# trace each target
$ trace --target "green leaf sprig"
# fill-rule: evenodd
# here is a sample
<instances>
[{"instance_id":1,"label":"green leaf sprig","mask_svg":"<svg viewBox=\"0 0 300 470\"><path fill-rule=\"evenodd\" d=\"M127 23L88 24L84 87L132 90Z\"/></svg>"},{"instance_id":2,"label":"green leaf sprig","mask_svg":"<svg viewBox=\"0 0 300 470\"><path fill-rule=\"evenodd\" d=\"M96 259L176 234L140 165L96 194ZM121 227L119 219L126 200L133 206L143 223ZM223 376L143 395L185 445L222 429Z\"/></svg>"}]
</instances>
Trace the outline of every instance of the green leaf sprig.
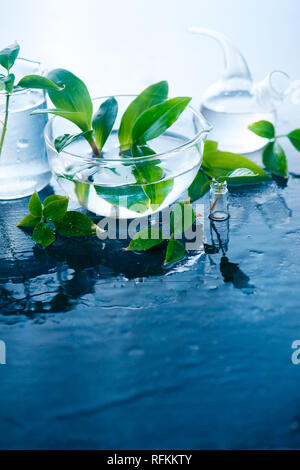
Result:
<instances>
[{"instance_id":1,"label":"green leaf sprig","mask_svg":"<svg viewBox=\"0 0 300 470\"><path fill-rule=\"evenodd\" d=\"M7 74L0 74L0 91L4 91L6 95L5 104L4 120L0 137L0 156L1 156L8 124L10 97L16 88L22 88L39 89L49 91L59 91L60 87L53 82L48 78L38 75L29 75L25 76L15 85L15 75L11 71L19 54L20 47L16 41L13 44L5 48L0 51L0 66L4 68Z\"/></svg>"},{"instance_id":2,"label":"green leaf sprig","mask_svg":"<svg viewBox=\"0 0 300 470\"><path fill-rule=\"evenodd\" d=\"M262 120L254 123L249 126L249 129L257 135L264 138L268 139L269 141L264 150L262 155L263 163L268 171L277 176L284 178L288 178L289 173L288 170L288 164L286 155L281 145L279 144L278 139L285 137L287 138L296 150L300 152L300 129L296 129L287 134L281 135L276 135L275 126L270 122Z\"/></svg>"},{"instance_id":3,"label":"green leaf sprig","mask_svg":"<svg viewBox=\"0 0 300 470\"><path fill-rule=\"evenodd\" d=\"M56 195L48 196L42 203L36 190L31 197L28 205L29 213L19 222L18 227L25 228L33 228L32 239L44 248L52 244L56 240L55 231L61 235L78 236L94 235L98 228L90 218L84 214L74 211L68 211L69 198L64 196Z\"/></svg>"},{"instance_id":4,"label":"green leaf sprig","mask_svg":"<svg viewBox=\"0 0 300 470\"><path fill-rule=\"evenodd\" d=\"M66 119L78 126L81 132L76 134L65 134L56 138L54 144L59 153L78 139L85 138L91 146L96 157L100 157L102 149L112 131L118 112L118 103L114 97L107 98L93 116L93 105L86 85L77 77L69 71L62 69L57 69L50 72L48 76L57 86L62 87L60 91L48 90L49 97L56 108L44 110L37 110L32 114L45 113L50 113ZM148 146L147 142L163 134L179 117L192 99L188 97L179 97L168 100L168 84L165 80L148 87L139 94L129 105L122 116L118 134L120 145L120 154L124 159L124 165L127 157L146 157L155 156L155 151ZM138 207L137 211L142 212L161 205L173 187L173 179L163 180L164 172L159 165L159 159L153 161L145 159L143 162L139 161L133 167L133 174L136 179L136 183L141 184L140 188L129 187L122 196L127 196L126 204ZM120 189L111 188L95 185L95 189L98 195L110 203L116 205L121 205L123 201L119 201Z\"/></svg>"},{"instance_id":5,"label":"green leaf sprig","mask_svg":"<svg viewBox=\"0 0 300 470\"><path fill-rule=\"evenodd\" d=\"M171 238L164 238L162 232L158 228L154 227L144 229L137 233L131 241L127 249L130 251L146 251L154 247L162 244L167 240L167 245L164 264L166 265L181 260L185 255L186 251L184 243L178 239L183 238L183 234L192 226L196 218L192 206L189 201L178 202L173 208L170 216Z\"/></svg>"}]
</instances>

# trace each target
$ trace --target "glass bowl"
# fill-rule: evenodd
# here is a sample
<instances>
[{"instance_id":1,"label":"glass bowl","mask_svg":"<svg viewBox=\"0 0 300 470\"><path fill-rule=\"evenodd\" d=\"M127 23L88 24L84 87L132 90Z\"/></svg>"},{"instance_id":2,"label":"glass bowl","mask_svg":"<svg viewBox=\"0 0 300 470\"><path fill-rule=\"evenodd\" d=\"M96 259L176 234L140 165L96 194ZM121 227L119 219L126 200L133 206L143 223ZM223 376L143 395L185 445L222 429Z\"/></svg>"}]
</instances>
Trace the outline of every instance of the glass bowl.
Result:
<instances>
[{"instance_id":1,"label":"glass bowl","mask_svg":"<svg viewBox=\"0 0 300 470\"><path fill-rule=\"evenodd\" d=\"M111 134L104 147L100 159L94 156L88 143L82 138L71 144L59 153L55 150L54 139L66 133L70 134L79 133L78 128L72 123L60 117L54 116L47 124L45 130L45 136L50 166L58 182L70 198L78 201L81 205L98 215L126 219L147 216L162 210L176 201L193 181L201 165L205 140L211 127L203 117L189 105L176 122L161 136L147 143L155 151L154 155L144 157L119 156L118 131L122 115L130 103L137 96L131 95L120 95L115 97L118 102L119 109L117 118ZM94 111L109 97L101 97L93 100ZM151 170L151 183L140 177Z\"/></svg>"}]
</instances>

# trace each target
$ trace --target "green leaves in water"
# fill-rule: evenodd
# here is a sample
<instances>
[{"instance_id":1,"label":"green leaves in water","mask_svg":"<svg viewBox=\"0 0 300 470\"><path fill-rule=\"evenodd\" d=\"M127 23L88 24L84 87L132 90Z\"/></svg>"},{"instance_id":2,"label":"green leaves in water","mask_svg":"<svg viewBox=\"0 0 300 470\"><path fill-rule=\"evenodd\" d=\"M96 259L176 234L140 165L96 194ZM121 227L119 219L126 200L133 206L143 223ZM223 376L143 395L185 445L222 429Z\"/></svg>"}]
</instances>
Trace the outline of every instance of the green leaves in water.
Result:
<instances>
[{"instance_id":1,"label":"green leaves in water","mask_svg":"<svg viewBox=\"0 0 300 470\"><path fill-rule=\"evenodd\" d=\"M90 218L83 214L75 211L67 211L68 207L69 198L64 196L56 195L47 196L42 205L38 193L35 191L31 197L28 206L30 214L27 215L19 222L18 227L25 228L34 228L32 235L34 241L45 248L52 244L56 240L55 231L63 235L80 236L90 235L96 233L96 227L94 223ZM53 224L52 227L48 224Z\"/></svg>"},{"instance_id":2,"label":"green leaves in water","mask_svg":"<svg viewBox=\"0 0 300 470\"><path fill-rule=\"evenodd\" d=\"M70 134L65 134L56 138L54 142L54 145L58 153L59 153L72 143L83 137L87 140L89 141L93 136L93 132L91 131L86 131L81 133L72 135Z\"/></svg>"},{"instance_id":3,"label":"green leaves in water","mask_svg":"<svg viewBox=\"0 0 300 470\"><path fill-rule=\"evenodd\" d=\"M93 118L92 124L95 134L95 138L98 149L101 151L111 132L117 116L118 110L118 104L115 98L111 97L101 104L98 111L96 113Z\"/></svg>"},{"instance_id":4,"label":"green leaves in water","mask_svg":"<svg viewBox=\"0 0 300 470\"><path fill-rule=\"evenodd\" d=\"M0 51L0 65L5 68L8 72L14 64L16 59L17 59L19 53L20 47L17 42L14 42L13 44L5 48Z\"/></svg>"},{"instance_id":5,"label":"green leaves in water","mask_svg":"<svg viewBox=\"0 0 300 470\"><path fill-rule=\"evenodd\" d=\"M164 172L160 166L161 162L158 158L156 159L152 159L148 161L146 159L141 162L137 161L134 171L134 174L138 182L146 183L142 187L144 192L150 200L150 206L152 210L156 210L161 205L173 188L174 180L172 179L160 181L163 178ZM133 157L152 156L156 154L149 146L140 146L133 144L131 148L132 154Z\"/></svg>"},{"instance_id":6,"label":"green leaves in water","mask_svg":"<svg viewBox=\"0 0 300 470\"><path fill-rule=\"evenodd\" d=\"M175 122L188 105L192 98L184 97L177 97L179 98L174 98L153 106L143 113L139 117L134 124L132 131L132 141L143 145L148 141L160 136Z\"/></svg>"},{"instance_id":7,"label":"green leaves in water","mask_svg":"<svg viewBox=\"0 0 300 470\"><path fill-rule=\"evenodd\" d=\"M118 207L119 206L126 208L129 210L139 213L145 213L149 208L149 199L143 190L142 186L136 185L128 185L113 187L94 185L95 190L97 195L114 206Z\"/></svg>"},{"instance_id":8,"label":"green leaves in water","mask_svg":"<svg viewBox=\"0 0 300 470\"><path fill-rule=\"evenodd\" d=\"M140 115L145 111L153 106L163 102L168 98L168 84L166 81L162 81L148 87L132 101L124 113L121 122L118 135L122 153L130 149L133 142L132 135L133 126Z\"/></svg>"}]
</instances>

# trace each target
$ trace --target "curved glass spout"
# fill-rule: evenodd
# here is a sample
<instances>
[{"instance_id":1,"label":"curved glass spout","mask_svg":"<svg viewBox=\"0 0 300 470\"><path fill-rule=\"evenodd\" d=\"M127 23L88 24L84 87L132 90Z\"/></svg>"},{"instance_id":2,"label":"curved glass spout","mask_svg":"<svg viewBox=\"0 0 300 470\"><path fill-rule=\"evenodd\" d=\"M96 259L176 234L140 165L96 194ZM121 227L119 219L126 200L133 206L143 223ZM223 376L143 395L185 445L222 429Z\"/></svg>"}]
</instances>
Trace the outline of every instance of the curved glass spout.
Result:
<instances>
[{"instance_id":1,"label":"curved glass spout","mask_svg":"<svg viewBox=\"0 0 300 470\"><path fill-rule=\"evenodd\" d=\"M188 32L205 35L213 38L218 41L221 46L223 50L225 67L223 79L232 79L237 78L251 82L252 82L252 77L245 59L241 53L230 41L226 36L219 32L200 27L192 26L188 28Z\"/></svg>"}]
</instances>

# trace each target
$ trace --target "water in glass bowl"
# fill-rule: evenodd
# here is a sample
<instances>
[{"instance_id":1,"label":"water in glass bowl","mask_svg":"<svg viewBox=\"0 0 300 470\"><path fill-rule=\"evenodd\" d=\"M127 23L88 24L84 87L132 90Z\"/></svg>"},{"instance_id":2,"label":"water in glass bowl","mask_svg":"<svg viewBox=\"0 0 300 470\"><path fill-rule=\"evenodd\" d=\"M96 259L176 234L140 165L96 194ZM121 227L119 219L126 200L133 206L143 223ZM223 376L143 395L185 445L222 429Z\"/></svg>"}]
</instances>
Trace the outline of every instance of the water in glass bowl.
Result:
<instances>
[{"instance_id":1,"label":"water in glass bowl","mask_svg":"<svg viewBox=\"0 0 300 470\"><path fill-rule=\"evenodd\" d=\"M84 139L78 140L67 147L64 153L50 157L51 164L58 181L68 195L96 214L109 217L126 218L133 218L146 216L161 210L174 203L189 186L195 177L200 166L202 158L202 144L198 144L172 152L171 149L177 148L188 141L184 136L172 133L167 133L151 142L151 148L158 154L164 153L164 157L134 162L132 158L124 156L120 162L117 131L113 131L102 153L101 160L93 162L85 160L84 156L91 158L91 152L88 145ZM82 155L83 157L74 157L74 155Z\"/></svg>"}]
</instances>

